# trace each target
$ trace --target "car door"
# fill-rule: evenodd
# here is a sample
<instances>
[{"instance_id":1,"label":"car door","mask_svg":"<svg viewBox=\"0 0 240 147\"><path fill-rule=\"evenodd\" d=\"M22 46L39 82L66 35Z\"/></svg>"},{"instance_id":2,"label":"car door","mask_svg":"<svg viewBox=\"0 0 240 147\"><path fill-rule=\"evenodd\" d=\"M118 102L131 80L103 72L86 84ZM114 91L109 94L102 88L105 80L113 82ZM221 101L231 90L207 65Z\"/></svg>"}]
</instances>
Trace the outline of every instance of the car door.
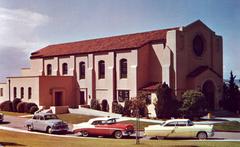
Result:
<instances>
[{"instance_id":1,"label":"car door","mask_svg":"<svg viewBox=\"0 0 240 147\"><path fill-rule=\"evenodd\" d=\"M101 135L102 129L102 121L101 120L95 121L91 124L91 125L95 126L93 128L89 128L89 131L88 129L89 133L90 133L94 135Z\"/></svg>"},{"instance_id":2,"label":"car door","mask_svg":"<svg viewBox=\"0 0 240 147\"><path fill-rule=\"evenodd\" d=\"M31 124L33 128L33 130L38 130L37 126L37 122L39 118L39 117L40 116L37 115L33 116L33 117L31 121Z\"/></svg>"},{"instance_id":3,"label":"car door","mask_svg":"<svg viewBox=\"0 0 240 147\"><path fill-rule=\"evenodd\" d=\"M103 122L99 123L95 126L96 128L97 135L108 135L110 130L109 126L107 122L108 121L101 121Z\"/></svg>"},{"instance_id":4,"label":"car door","mask_svg":"<svg viewBox=\"0 0 240 147\"><path fill-rule=\"evenodd\" d=\"M39 116L37 121L35 121L35 125L37 130L42 131L46 131L44 127L43 128L44 124L43 126L44 122L44 117L43 116Z\"/></svg>"},{"instance_id":5,"label":"car door","mask_svg":"<svg viewBox=\"0 0 240 147\"><path fill-rule=\"evenodd\" d=\"M174 129L173 134L172 132L171 137L189 137L190 129L188 125L186 124L188 124L187 121L179 121L176 123L176 127Z\"/></svg>"},{"instance_id":6,"label":"car door","mask_svg":"<svg viewBox=\"0 0 240 147\"><path fill-rule=\"evenodd\" d=\"M176 123L177 122L170 122L166 124L165 123L164 128L163 126L160 133L159 131L159 136L168 137L174 136L175 134L174 129L175 131Z\"/></svg>"},{"instance_id":7,"label":"car door","mask_svg":"<svg viewBox=\"0 0 240 147\"><path fill-rule=\"evenodd\" d=\"M175 128L173 133L172 136L173 137L193 137L194 135L194 128L192 124L191 122L191 124L187 121L178 121Z\"/></svg>"}]
</instances>

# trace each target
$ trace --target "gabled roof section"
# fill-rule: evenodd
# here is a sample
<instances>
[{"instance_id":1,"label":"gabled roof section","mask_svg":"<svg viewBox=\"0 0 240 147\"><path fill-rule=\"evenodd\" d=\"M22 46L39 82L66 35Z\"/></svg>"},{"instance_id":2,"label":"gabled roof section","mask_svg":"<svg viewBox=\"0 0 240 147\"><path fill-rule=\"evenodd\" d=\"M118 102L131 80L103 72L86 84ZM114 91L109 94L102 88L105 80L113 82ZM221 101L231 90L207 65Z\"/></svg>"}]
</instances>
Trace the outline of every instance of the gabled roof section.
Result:
<instances>
[{"instance_id":1,"label":"gabled roof section","mask_svg":"<svg viewBox=\"0 0 240 147\"><path fill-rule=\"evenodd\" d=\"M153 83L149 83L144 86L145 87L140 88L140 90L145 91L156 91L157 89L162 83L156 82L151 82Z\"/></svg>"},{"instance_id":2,"label":"gabled roof section","mask_svg":"<svg viewBox=\"0 0 240 147\"><path fill-rule=\"evenodd\" d=\"M98 52L111 51L120 50L133 49L138 48L148 43L155 42L165 43L166 41L166 37L167 31L172 30L176 30L179 28L168 28L170 29L159 30L147 32L131 34L116 36L103 38L88 40L73 42L60 44L50 45L37 51L32 53L30 58L38 58L51 57L58 56L71 55L85 53L91 53Z\"/></svg>"},{"instance_id":3,"label":"gabled roof section","mask_svg":"<svg viewBox=\"0 0 240 147\"><path fill-rule=\"evenodd\" d=\"M201 25L208 29L210 31L214 33L216 33L205 24L200 20L197 20L192 23L184 27L185 28L191 27L197 25Z\"/></svg>"},{"instance_id":4,"label":"gabled roof section","mask_svg":"<svg viewBox=\"0 0 240 147\"><path fill-rule=\"evenodd\" d=\"M214 73L219 77L221 78L221 75L220 75L215 71L211 68L207 66L200 66L198 67L191 72L187 75L188 78L192 78L196 77L202 73L208 70L212 71Z\"/></svg>"}]
</instances>

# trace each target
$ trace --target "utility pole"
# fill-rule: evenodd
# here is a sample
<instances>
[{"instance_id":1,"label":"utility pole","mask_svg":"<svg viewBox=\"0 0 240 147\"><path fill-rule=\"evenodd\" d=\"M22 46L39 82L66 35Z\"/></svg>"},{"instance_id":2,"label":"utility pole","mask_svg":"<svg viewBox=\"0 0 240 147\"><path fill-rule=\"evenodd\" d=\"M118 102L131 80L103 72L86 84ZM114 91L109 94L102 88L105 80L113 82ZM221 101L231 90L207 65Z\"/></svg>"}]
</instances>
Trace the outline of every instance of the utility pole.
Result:
<instances>
[{"instance_id":1,"label":"utility pole","mask_svg":"<svg viewBox=\"0 0 240 147\"><path fill-rule=\"evenodd\" d=\"M139 132L140 125L139 118L139 111L137 108L136 113L136 144L140 144L139 135L140 137Z\"/></svg>"},{"instance_id":2,"label":"utility pole","mask_svg":"<svg viewBox=\"0 0 240 147\"><path fill-rule=\"evenodd\" d=\"M10 83L11 85L10 80L9 78L8 80L8 84L9 88L8 86L9 90L9 102L10 100L11 94L10 96L11 92L11 88L9 87L11 87Z\"/></svg>"}]
</instances>

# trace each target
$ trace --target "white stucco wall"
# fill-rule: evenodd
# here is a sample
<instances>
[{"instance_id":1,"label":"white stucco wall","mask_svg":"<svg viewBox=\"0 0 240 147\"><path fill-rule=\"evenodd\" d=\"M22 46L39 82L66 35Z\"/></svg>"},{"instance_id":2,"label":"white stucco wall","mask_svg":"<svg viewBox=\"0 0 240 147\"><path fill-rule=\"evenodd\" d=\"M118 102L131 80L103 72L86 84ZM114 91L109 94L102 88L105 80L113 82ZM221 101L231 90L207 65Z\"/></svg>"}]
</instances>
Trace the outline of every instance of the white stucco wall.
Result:
<instances>
[{"instance_id":1,"label":"white stucco wall","mask_svg":"<svg viewBox=\"0 0 240 147\"><path fill-rule=\"evenodd\" d=\"M113 76L114 58L114 53L112 52L108 52L110 53L99 54L95 54L94 57L94 67L96 79L96 97L100 102L104 99L108 99L108 103L112 103L111 102L113 99ZM105 78L99 79L99 75L98 70L99 72L98 66L98 62L101 61L102 59L105 63Z\"/></svg>"},{"instance_id":2,"label":"white stucco wall","mask_svg":"<svg viewBox=\"0 0 240 147\"><path fill-rule=\"evenodd\" d=\"M9 97L8 94L9 96L8 91L8 84L6 83L0 83L0 88L4 89L3 90L3 91L2 95L3 93L2 97L0 94L0 103L4 101L9 100Z\"/></svg>"},{"instance_id":3,"label":"white stucco wall","mask_svg":"<svg viewBox=\"0 0 240 147\"><path fill-rule=\"evenodd\" d=\"M57 75L58 73L58 57L56 57L52 58L44 59L44 71L46 76L47 74L47 65L50 64L52 65L52 75Z\"/></svg>"},{"instance_id":4,"label":"white stucco wall","mask_svg":"<svg viewBox=\"0 0 240 147\"><path fill-rule=\"evenodd\" d=\"M24 89L24 96L22 100L28 102L33 102L37 104L38 106L39 102L39 77L11 77L13 78L9 78L11 82L11 100L13 100L14 96L14 92L13 90L15 86L17 89L17 98L21 98L21 92L20 90L22 86ZM31 87L32 89L32 98L30 99L28 99L28 87Z\"/></svg>"},{"instance_id":5,"label":"white stucco wall","mask_svg":"<svg viewBox=\"0 0 240 147\"><path fill-rule=\"evenodd\" d=\"M61 76L73 76L74 74L74 70L75 66L74 63L75 65L74 60L75 57L73 56L67 56L65 57L60 57L58 58L59 66L59 72ZM65 75L63 75L63 69L62 67L63 63L67 63L68 69L68 73Z\"/></svg>"},{"instance_id":6,"label":"white stucco wall","mask_svg":"<svg viewBox=\"0 0 240 147\"><path fill-rule=\"evenodd\" d=\"M43 59L31 59L30 62L30 68L25 68L21 69L21 76L38 76L42 75L43 71Z\"/></svg>"},{"instance_id":7,"label":"white stucco wall","mask_svg":"<svg viewBox=\"0 0 240 147\"><path fill-rule=\"evenodd\" d=\"M130 99L132 97L136 97L137 93L137 76L138 58L138 51L136 50L129 50L131 51L123 52L117 52L116 55L116 90L129 90L130 94L129 92ZM127 59L127 78L120 78L120 60L123 59Z\"/></svg>"}]
</instances>

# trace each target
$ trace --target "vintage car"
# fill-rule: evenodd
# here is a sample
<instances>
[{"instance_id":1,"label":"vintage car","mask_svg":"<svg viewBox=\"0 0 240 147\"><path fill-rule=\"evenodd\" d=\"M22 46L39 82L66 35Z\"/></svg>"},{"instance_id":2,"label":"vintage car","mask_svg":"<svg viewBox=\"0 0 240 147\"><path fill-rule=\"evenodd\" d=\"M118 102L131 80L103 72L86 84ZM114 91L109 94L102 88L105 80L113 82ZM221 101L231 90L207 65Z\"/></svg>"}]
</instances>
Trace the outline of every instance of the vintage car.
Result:
<instances>
[{"instance_id":1,"label":"vintage car","mask_svg":"<svg viewBox=\"0 0 240 147\"><path fill-rule=\"evenodd\" d=\"M166 137L172 137L189 138L196 137L199 139L206 139L214 135L213 126L214 125L198 125L194 124L191 120L187 119L171 119L173 120L168 120L158 125L151 125L147 127L144 128L144 135L147 136L153 137L157 137L157 139L162 139Z\"/></svg>"},{"instance_id":2,"label":"vintage car","mask_svg":"<svg viewBox=\"0 0 240 147\"><path fill-rule=\"evenodd\" d=\"M0 123L3 122L4 118L4 114L0 113Z\"/></svg>"},{"instance_id":3,"label":"vintage car","mask_svg":"<svg viewBox=\"0 0 240 147\"><path fill-rule=\"evenodd\" d=\"M73 130L74 134L81 135L85 137L90 136L88 135L103 136L112 136L118 139L122 138L124 136L129 136L134 133L134 128L132 124L121 123L117 122L116 118L106 117L101 117L99 118L95 118L91 119L87 122L82 123L73 125Z\"/></svg>"},{"instance_id":4,"label":"vintage car","mask_svg":"<svg viewBox=\"0 0 240 147\"><path fill-rule=\"evenodd\" d=\"M26 126L29 131L35 130L42 131L46 132L50 134L56 132L66 132L68 131L68 127L67 123L66 123L59 119L58 118L55 114L47 113L36 113L38 114L34 114L34 116L30 119L25 122L25 128Z\"/></svg>"}]
</instances>

